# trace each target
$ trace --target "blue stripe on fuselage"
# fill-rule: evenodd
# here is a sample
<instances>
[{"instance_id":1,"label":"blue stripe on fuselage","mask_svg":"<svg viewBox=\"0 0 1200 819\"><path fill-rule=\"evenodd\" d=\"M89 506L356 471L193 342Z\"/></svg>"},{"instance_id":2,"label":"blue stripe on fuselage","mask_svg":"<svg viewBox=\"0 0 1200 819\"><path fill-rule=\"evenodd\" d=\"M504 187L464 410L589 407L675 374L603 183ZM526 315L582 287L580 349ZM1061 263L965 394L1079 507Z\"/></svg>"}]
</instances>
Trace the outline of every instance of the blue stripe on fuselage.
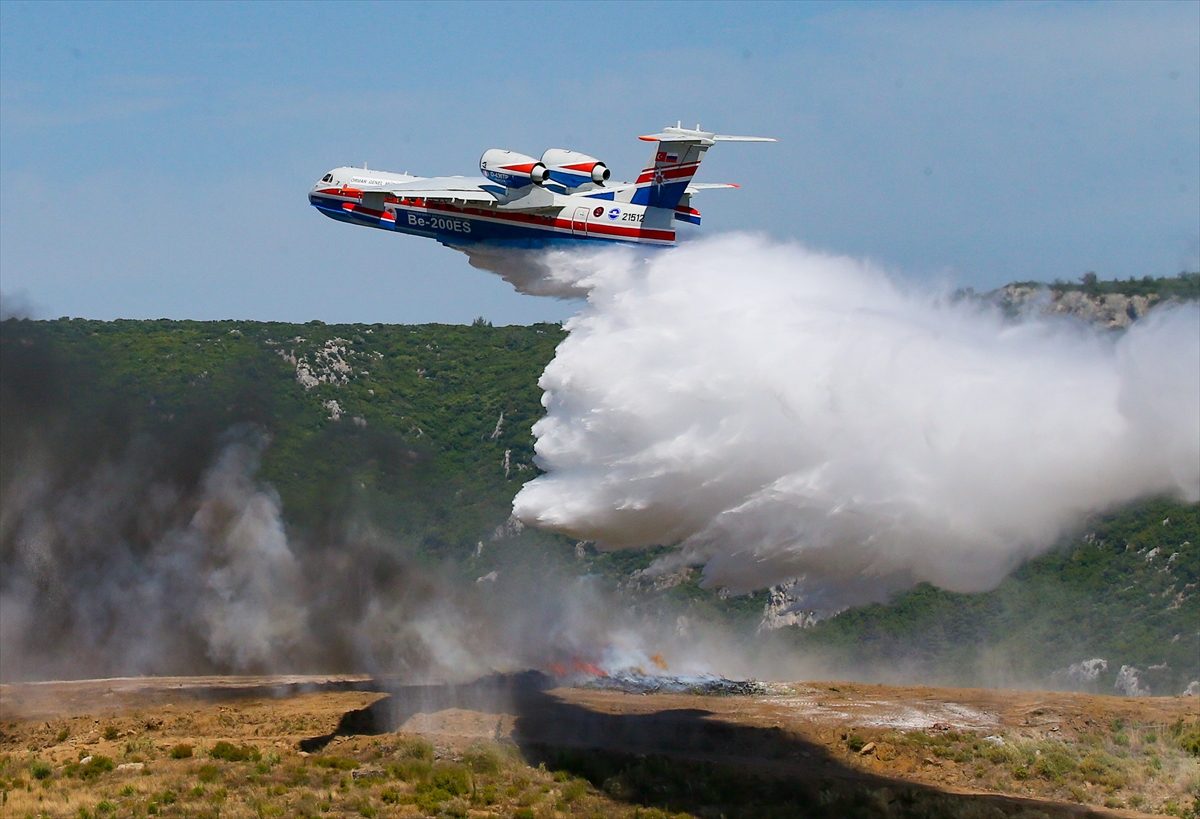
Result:
<instances>
[{"instance_id":1,"label":"blue stripe on fuselage","mask_svg":"<svg viewBox=\"0 0 1200 819\"><path fill-rule=\"evenodd\" d=\"M569 232L520 224L513 224L455 214L399 206L395 208L396 223L371 215L347 211L342 207L343 200L310 194L310 203L323 214L338 221L434 239L449 246L473 244L478 242L524 248L539 248L551 245L604 242L624 245L630 241L598 236L573 234Z\"/></svg>"}]
</instances>

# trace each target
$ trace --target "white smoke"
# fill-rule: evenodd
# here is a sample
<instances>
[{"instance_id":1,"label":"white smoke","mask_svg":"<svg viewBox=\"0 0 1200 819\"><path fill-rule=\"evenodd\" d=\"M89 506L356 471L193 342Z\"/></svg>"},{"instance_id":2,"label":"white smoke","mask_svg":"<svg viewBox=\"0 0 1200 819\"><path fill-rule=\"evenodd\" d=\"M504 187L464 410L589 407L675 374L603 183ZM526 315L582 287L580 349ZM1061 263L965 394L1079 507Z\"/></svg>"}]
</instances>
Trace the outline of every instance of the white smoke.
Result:
<instances>
[{"instance_id":1,"label":"white smoke","mask_svg":"<svg viewBox=\"0 0 1200 819\"><path fill-rule=\"evenodd\" d=\"M279 667L307 637L307 613L300 596L301 572L284 533L279 497L270 487L260 486L253 480L259 457L257 447L239 442L227 446L204 477L201 505L184 532L163 542L162 554L166 559L179 555L203 555L210 564L201 589L202 601L197 612L210 655L214 660L240 670L257 667Z\"/></svg>"},{"instance_id":2,"label":"white smoke","mask_svg":"<svg viewBox=\"0 0 1200 819\"><path fill-rule=\"evenodd\" d=\"M513 503L519 519L610 547L680 544L658 569L703 564L706 584L743 592L800 576L813 607L861 603L922 580L961 592L989 590L1015 566L1043 551L1085 514L1148 494L1168 492L1200 500L1200 312L1194 304L1159 309L1121 336L1103 334L1072 320L1030 317L1014 323L986 307L903 290L871 264L748 236L726 236L697 242L644 259L622 251L542 258L552 272L542 287L570 287L588 292L588 305L565 326L570 332L540 380L548 415L534 426L539 464L548 473L526 484Z\"/></svg>"}]
</instances>

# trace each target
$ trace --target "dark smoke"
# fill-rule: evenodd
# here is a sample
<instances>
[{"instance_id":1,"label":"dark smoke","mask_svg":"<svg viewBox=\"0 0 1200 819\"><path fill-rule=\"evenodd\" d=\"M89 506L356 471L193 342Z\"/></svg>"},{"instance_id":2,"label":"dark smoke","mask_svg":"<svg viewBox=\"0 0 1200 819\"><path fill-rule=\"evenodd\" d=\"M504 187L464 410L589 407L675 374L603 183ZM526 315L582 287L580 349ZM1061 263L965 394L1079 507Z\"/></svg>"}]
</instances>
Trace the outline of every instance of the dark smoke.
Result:
<instances>
[{"instance_id":1,"label":"dark smoke","mask_svg":"<svg viewBox=\"0 0 1200 819\"><path fill-rule=\"evenodd\" d=\"M287 413L263 386L266 376L251 364L166 409L146 413L152 396L113 389L115 367L128 365L129 354L104 361L94 345L65 343L37 322L12 320L0 323L0 667L4 681L112 676L250 673L386 673L412 681L469 679L480 674L564 663L577 656L616 665L647 663L646 655L667 651L684 664L698 660L675 641L674 624L641 628L593 580L511 549L495 576L478 582L428 558L356 503L345 475L319 477L303 508L284 510L279 494L258 475L260 457L271 445L272 420ZM366 433L363 456L400 464L395 480L416 488L427 482L427 457L383 433ZM314 476L323 474L318 458L338 441L324 438L312 450ZM704 633L699 627L689 644L698 652ZM652 634L654 649L642 647Z\"/></svg>"}]
</instances>

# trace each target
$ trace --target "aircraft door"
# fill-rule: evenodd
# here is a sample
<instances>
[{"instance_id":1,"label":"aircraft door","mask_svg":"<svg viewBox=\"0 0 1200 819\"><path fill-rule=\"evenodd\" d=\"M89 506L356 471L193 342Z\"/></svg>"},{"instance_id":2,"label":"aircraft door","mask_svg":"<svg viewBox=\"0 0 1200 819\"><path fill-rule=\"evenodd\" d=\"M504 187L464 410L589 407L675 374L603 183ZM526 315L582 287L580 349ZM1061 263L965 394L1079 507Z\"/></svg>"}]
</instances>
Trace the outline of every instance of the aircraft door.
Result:
<instances>
[{"instance_id":1,"label":"aircraft door","mask_svg":"<svg viewBox=\"0 0 1200 819\"><path fill-rule=\"evenodd\" d=\"M572 220L572 235L586 235L587 228L588 208L584 207L576 207Z\"/></svg>"}]
</instances>

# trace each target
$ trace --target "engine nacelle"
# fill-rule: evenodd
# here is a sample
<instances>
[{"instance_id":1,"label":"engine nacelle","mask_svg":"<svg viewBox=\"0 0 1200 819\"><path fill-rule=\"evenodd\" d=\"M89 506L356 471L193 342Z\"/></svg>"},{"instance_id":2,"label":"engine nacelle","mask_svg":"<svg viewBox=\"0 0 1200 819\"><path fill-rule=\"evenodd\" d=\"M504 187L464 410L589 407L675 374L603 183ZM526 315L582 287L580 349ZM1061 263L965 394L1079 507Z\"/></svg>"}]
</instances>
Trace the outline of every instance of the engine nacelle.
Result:
<instances>
[{"instance_id":1,"label":"engine nacelle","mask_svg":"<svg viewBox=\"0 0 1200 819\"><path fill-rule=\"evenodd\" d=\"M601 185L610 178L611 173L604 163L595 158L578 152L553 148L544 152L541 161L548 169L550 178L569 188L574 188L587 184Z\"/></svg>"},{"instance_id":2,"label":"engine nacelle","mask_svg":"<svg viewBox=\"0 0 1200 819\"><path fill-rule=\"evenodd\" d=\"M500 149L490 149L483 154L480 161L480 169L485 177L508 188L521 188L531 184L542 185L551 177L544 163L530 156Z\"/></svg>"}]
</instances>

